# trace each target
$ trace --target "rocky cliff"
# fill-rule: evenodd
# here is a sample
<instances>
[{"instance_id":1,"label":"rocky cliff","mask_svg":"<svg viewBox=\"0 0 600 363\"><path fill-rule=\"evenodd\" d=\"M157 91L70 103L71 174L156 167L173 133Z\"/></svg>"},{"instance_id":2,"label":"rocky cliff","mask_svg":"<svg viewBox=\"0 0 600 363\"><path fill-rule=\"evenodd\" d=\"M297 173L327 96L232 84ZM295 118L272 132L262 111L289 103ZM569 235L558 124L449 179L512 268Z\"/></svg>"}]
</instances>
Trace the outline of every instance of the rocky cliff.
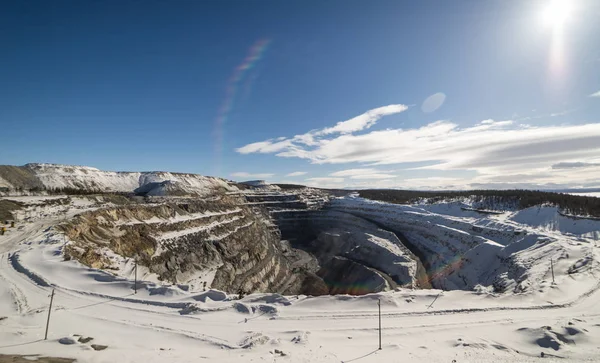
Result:
<instances>
[{"instance_id":1,"label":"rocky cliff","mask_svg":"<svg viewBox=\"0 0 600 363\"><path fill-rule=\"evenodd\" d=\"M194 199L179 199L169 202L162 201L156 204L138 204L102 209L81 214L62 227L72 242L65 247L65 258L74 258L90 266L105 269L117 269L122 258L136 258L139 264L146 267L162 281L183 285L190 289L215 288L230 292L276 292L290 294L300 293L317 295L328 292L323 281L309 271L292 266L293 258L286 257L278 235L264 216L249 208L241 197L223 195L204 200Z\"/></svg>"}]
</instances>

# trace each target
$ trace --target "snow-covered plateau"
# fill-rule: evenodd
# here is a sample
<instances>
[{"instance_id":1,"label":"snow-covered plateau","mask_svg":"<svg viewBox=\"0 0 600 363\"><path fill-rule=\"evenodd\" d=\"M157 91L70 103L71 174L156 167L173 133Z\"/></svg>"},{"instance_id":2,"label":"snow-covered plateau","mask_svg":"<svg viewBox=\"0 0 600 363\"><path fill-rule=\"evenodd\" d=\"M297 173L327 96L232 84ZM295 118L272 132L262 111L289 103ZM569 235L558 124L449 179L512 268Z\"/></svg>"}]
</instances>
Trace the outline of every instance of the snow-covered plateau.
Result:
<instances>
[{"instance_id":1,"label":"snow-covered plateau","mask_svg":"<svg viewBox=\"0 0 600 363\"><path fill-rule=\"evenodd\" d=\"M600 361L600 257L595 248L600 238L600 219L569 217L554 206L542 205L521 209L482 211L467 198L433 203L394 204L372 201L350 194L340 197L315 189L283 190L263 184L243 187L222 179L174 173L111 173L91 168L32 164L25 170L3 169L0 186L11 190L0 200L1 226L7 230L0 237L0 363L12 355L70 358L82 362L244 362L249 361L312 362L475 362ZM43 195L22 191L38 187L49 189L83 189L87 192L136 192L144 197L100 193L89 195ZM47 341L44 339L51 294L53 298ZM381 306L381 347L379 351L378 302Z\"/></svg>"}]
</instances>

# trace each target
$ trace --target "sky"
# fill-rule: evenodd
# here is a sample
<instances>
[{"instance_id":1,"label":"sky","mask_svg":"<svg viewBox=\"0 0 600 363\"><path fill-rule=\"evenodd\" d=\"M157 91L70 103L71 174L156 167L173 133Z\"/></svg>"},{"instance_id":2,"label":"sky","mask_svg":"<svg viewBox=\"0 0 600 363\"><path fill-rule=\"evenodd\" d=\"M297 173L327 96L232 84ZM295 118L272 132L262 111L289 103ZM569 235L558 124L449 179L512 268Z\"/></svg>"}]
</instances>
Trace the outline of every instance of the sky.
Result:
<instances>
[{"instance_id":1,"label":"sky","mask_svg":"<svg viewBox=\"0 0 600 363\"><path fill-rule=\"evenodd\" d=\"M469 189L476 188L527 188L542 189L600 187L600 21L600 2L595 0L522 0L324 1L36 1L1 1L0 6L0 127L0 164L21 165L32 162L84 165L115 171L176 171L218 176L240 181L253 179L336 188Z\"/></svg>"}]
</instances>

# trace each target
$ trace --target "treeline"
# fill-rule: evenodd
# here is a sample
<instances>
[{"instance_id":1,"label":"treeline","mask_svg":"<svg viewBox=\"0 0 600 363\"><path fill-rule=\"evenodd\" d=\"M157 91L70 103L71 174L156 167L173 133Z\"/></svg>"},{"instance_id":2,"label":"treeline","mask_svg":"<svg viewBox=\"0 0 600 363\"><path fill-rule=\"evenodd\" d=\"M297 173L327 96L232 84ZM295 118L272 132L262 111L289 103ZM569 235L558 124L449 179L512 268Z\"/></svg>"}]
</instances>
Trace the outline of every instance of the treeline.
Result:
<instances>
[{"instance_id":1,"label":"treeline","mask_svg":"<svg viewBox=\"0 0 600 363\"><path fill-rule=\"evenodd\" d=\"M460 198L471 198L481 209L522 209L538 205L551 205L558 206L563 213L582 216L600 217L600 198L573 195L560 193L526 190L482 190L460 191L424 191L402 190L386 190L371 189L358 191L359 195L364 198L398 204L408 204L417 202L423 199L427 199L431 203Z\"/></svg>"},{"instance_id":2,"label":"treeline","mask_svg":"<svg viewBox=\"0 0 600 363\"><path fill-rule=\"evenodd\" d=\"M45 193L53 195L82 195L97 194L97 192L92 192L76 188L54 188L34 187L28 188L20 187L16 187L14 190L19 193L23 193L38 194Z\"/></svg>"},{"instance_id":3,"label":"treeline","mask_svg":"<svg viewBox=\"0 0 600 363\"><path fill-rule=\"evenodd\" d=\"M97 191L91 191L89 190L70 187L63 187L61 188L47 188L46 191L48 194L57 195L84 195L101 194Z\"/></svg>"}]
</instances>

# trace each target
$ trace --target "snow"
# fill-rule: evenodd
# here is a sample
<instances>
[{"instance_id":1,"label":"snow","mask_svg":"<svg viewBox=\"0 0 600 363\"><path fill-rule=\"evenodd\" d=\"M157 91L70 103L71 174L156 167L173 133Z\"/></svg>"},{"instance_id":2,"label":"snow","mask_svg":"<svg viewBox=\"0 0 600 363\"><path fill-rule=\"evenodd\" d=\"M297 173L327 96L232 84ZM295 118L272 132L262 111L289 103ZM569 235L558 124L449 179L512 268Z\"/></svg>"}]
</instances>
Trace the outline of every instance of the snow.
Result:
<instances>
[{"instance_id":1,"label":"snow","mask_svg":"<svg viewBox=\"0 0 600 363\"><path fill-rule=\"evenodd\" d=\"M167 219L162 219L157 217L153 217L147 220L123 221L117 221L114 225L131 225L143 223L146 224L157 224L161 223L170 224L207 218L215 216L220 216L234 214L238 213L242 211L240 208L234 208L234 209L223 211L213 211L197 213L191 213L182 215L178 214L171 218Z\"/></svg>"},{"instance_id":2,"label":"snow","mask_svg":"<svg viewBox=\"0 0 600 363\"><path fill-rule=\"evenodd\" d=\"M542 353L550 361L573 362L598 360L600 335L600 292L598 255L592 221L580 220L575 224L555 216L548 210L507 211L501 215L481 215L451 207L429 210L424 206L398 206L348 199L336 202L354 205L356 213L366 213L383 221L404 220L421 223L437 238L478 243L464 252L475 261L471 269L489 270L491 255L517 253L529 277L524 280L536 288L526 292L495 294L481 285L475 291L457 290L453 291L404 289L360 296L283 296L275 294L252 294L241 299L218 291L198 292L184 286L161 284L139 267L137 290L134 294L133 261L114 255L121 265L119 275L86 267L74 261L64 261L61 251L67 240L53 227L67 217L99 206L87 198L76 198L68 205L37 206L35 202L22 213L29 217L0 238L0 354L20 354L69 357L85 362L189 362L208 361L231 362L271 361L290 362L396 362L400 361L433 362L538 362ZM51 289L55 292L47 341L43 340ZM382 302L382 350L378 349L378 301ZM372 236L383 248L396 249L380 236ZM550 274L549 257L554 257L554 284ZM95 351L90 344L107 345L105 350ZM89 343L80 342L79 336L94 338ZM528 233L514 236L515 229ZM473 231L472 226L480 226L481 232Z\"/></svg>"},{"instance_id":3,"label":"snow","mask_svg":"<svg viewBox=\"0 0 600 363\"><path fill-rule=\"evenodd\" d=\"M157 240L166 240L175 239L182 236L212 229L222 225L229 224L244 218L243 216L234 216L234 217L221 221L215 221L205 225L197 227L175 231L171 231L163 233L157 236Z\"/></svg>"},{"instance_id":4,"label":"snow","mask_svg":"<svg viewBox=\"0 0 600 363\"><path fill-rule=\"evenodd\" d=\"M517 293L538 290L546 292L552 287L547 283L551 270L550 259L563 261L586 250L588 254L600 236L600 220L575 218L561 215L556 207L543 206L491 214L464 209L465 201L458 202L452 201L433 204L404 205L390 204L363 199L355 196L334 199L329 206L334 211L342 211L366 218L393 230L401 231L409 241L422 251L428 251L430 274L434 286L446 289L473 289L477 286L489 287L493 285L506 293Z\"/></svg>"},{"instance_id":5,"label":"snow","mask_svg":"<svg viewBox=\"0 0 600 363\"><path fill-rule=\"evenodd\" d=\"M600 198L600 192L584 192L582 193L567 193L569 194L582 196L595 197Z\"/></svg>"},{"instance_id":6,"label":"snow","mask_svg":"<svg viewBox=\"0 0 600 363\"><path fill-rule=\"evenodd\" d=\"M79 189L90 191L113 192L133 192L140 187L152 187L147 191L149 195L164 195L168 191L175 191L189 194L206 195L216 190L221 189L228 191L234 191L238 189L223 179L193 174L184 174L165 172L124 172L102 171L93 167L53 164L26 164L47 189L60 189L64 188ZM10 186L4 181L1 186Z\"/></svg>"}]
</instances>

